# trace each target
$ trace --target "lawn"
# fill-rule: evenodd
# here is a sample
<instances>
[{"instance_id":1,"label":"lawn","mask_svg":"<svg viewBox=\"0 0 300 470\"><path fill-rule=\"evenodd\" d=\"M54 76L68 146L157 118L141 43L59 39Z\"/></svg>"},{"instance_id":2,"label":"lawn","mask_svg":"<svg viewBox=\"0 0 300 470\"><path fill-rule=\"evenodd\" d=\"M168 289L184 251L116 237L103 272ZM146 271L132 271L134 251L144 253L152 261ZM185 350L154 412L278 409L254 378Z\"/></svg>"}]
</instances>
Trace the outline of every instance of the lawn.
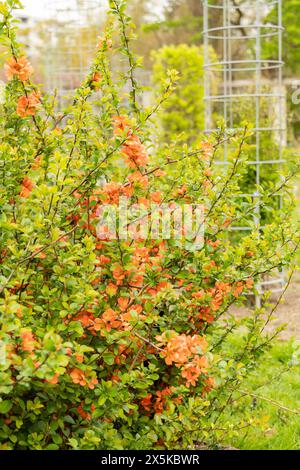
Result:
<instances>
[{"instance_id":1,"label":"lawn","mask_svg":"<svg viewBox=\"0 0 300 470\"><path fill-rule=\"evenodd\" d=\"M295 340L289 341L278 341L267 354L261 365L250 380L247 390L252 390L254 395L278 402L283 407L280 408L274 404L265 400L252 397L252 403L253 415L260 417L265 424L264 429L250 428L244 436L240 436L231 444L240 449L249 449L254 450L258 449L271 450L300 450L300 364L297 365L295 359L297 347ZM294 412L285 410L284 407L288 408ZM290 364L293 359L293 365Z\"/></svg>"}]
</instances>

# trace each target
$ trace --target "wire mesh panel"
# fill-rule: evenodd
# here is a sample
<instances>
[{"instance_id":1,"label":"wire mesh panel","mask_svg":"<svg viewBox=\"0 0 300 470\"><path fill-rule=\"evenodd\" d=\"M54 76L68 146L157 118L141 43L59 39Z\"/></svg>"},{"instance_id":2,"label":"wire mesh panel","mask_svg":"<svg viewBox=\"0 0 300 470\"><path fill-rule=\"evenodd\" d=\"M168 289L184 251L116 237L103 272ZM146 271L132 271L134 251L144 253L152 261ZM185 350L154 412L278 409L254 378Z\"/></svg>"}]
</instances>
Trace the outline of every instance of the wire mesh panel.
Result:
<instances>
[{"instance_id":1,"label":"wire mesh panel","mask_svg":"<svg viewBox=\"0 0 300 470\"><path fill-rule=\"evenodd\" d=\"M101 11L97 0L53 0L48 2L46 8L48 9L50 18L49 25L49 46L46 75L47 79L47 88L50 90L57 89L59 98L66 95L77 87L81 82L88 70L94 53L100 28L99 23Z\"/></svg>"},{"instance_id":2,"label":"wire mesh panel","mask_svg":"<svg viewBox=\"0 0 300 470\"><path fill-rule=\"evenodd\" d=\"M266 218L260 203L260 188L279 178L280 170L283 163L283 152L286 139L286 126L285 95L282 83L282 21L281 0L204 0L205 99L206 107L205 123L206 133L213 133L216 129L218 119L223 118L228 131L242 128L245 120L253 125L253 138L249 149L247 175L241 183L242 197L251 197L256 208L252 216L256 226L262 228ZM282 290L284 283L284 273L279 273L273 279L262 279L258 289L263 290L272 288L273 292ZM226 140L219 165L227 164L230 147ZM275 207L282 207L282 196L278 195L272 202ZM233 230L242 232L252 230L247 225L234 227ZM217 58L212 59L212 47L217 53Z\"/></svg>"}]
</instances>

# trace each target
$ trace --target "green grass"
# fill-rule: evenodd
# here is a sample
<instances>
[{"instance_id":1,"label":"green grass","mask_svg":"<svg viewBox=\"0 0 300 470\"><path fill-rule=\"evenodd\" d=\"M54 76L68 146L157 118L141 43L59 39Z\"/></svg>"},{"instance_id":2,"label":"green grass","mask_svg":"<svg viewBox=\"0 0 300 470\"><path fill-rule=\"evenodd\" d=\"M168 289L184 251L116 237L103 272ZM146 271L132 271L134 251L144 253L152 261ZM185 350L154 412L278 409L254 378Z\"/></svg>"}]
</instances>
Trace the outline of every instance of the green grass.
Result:
<instances>
[{"instance_id":1,"label":"green grass","mask_svg":"<svg viewBox=\"0 0 300 470\"><path fill-rule=\"evenodd\" d=\"M291 340L287 342L283 341L276 342L270 352L266 354L261 365L249 382L247 389L255 394L277 402L286 407L299 412L299 414L295 414L284 410L266 401L259 399L252 399L253 417L260 416L266 423L265 429L259 431L257 427L250 428L244 435L236 439L232 444L239 449L260 450L300 450L300 354L299 357L299 365L295 365L290 371L280 376L281 372L288 367L293 354L295 341ZM294 214L295 222L299 222L300 210L300 181L298 177L297 184L297 207ZM300 250L297 251L297 262L300 267Z\"/></svg>"},{"instance_id":2,"label":"green grass","mask_svg":"<svg viewBox=\"0 0 300 470\"><path fill-rule=\"evenodd\" d=\"M232 444L239 449L250 449L279 450L300 449L300 365L296 365L286 373L282 374L282 371L287 369L292 357L294 349L293 345L294 341L287 342L277 342L263 360L263 364L259 368L256 373L251 379L247 387L247 391L252 391L255 395L278 402L285 407L299 412L299 414L292 413L259 398L257 399L253 397L250 399L253 412L253 417L260 417L265 424L264 429L259 431L256 427L250 427L246 434L236 439Z\"/></svg>"}]
</instances>

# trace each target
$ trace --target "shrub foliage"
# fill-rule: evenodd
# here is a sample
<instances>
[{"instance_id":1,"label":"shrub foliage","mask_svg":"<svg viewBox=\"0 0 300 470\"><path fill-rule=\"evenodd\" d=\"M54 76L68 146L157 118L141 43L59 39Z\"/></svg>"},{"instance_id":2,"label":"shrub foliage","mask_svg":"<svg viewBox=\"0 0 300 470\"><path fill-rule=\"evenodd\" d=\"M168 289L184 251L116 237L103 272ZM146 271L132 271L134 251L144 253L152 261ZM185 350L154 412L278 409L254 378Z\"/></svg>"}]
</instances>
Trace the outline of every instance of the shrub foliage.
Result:
<instances>
[{"instance_id":1,"label":"shrub foliage","mask_svg":"<svg viewBox=\"0 0 300 470\"><path fill-rule=\"evenodd\" d=\"M153 81L156 86L161 87L163 80L167 78L168 70L176 70L178 74L179 82L176 88L166 103L162 106L160 114L161 122L163 129L164 139L171 140L174 136L178 139L181 134L189 142L195 142L199 137L204 128L204 89L203 68L204 58L202 48L183 44L176 46L165 46L158 50L153 52Z\"/></svg>"},{"instance_id":2,"label":"shrub foliage","mask_svg":"<svg viewBox=\"0 0 300 470\"><path fill-rule=\"evenodd\" d=\"M97 47L91 71L63 112L57 110L55 97L42 94L32 80L32 69L17 41L12 10L20 5L18 1L1 2L1 40L7 49L5 102L1 105L0 182L1 226L0 249L0 444L2 449L148 449L220 444L255 422L248 411L236 412L235 428L225 416L234 408L241 384L276 332L266 335L263 329L270 319L261 308L248 319L237 319L227 313L231 305L243 302L247 293L253 293L259 276L289 264L298 242L284 212L273 214L272 222L261 231L254 226L236 245L231 243L228 230L256 209L252 200L238 203L239 179L245 170L244 151L247 147L248 130L231 136L221 131L192 147L165 144L155 134L155 113L173 91L176 74L170 73L164 82L164 88L154 108L141 108L139 97L142 92L134 78L139 62L131 52L132 30L123 0L110 0L110 22ZM164 203L170 208L190 204L200 204L204 209L205 243L197 250L190 249L180 240L142 237L134 210L128 223L132 235L129 240L97 234L98 215L105 206L117 206L122 196L133 209L138 202L148 212L154 202L160 209ZM285 174L279 185L261 189L261 204L267 207L267 200L278 191L286 191L291 174ZM226 138L232 149L229 164L221 170L213 164ZM128 63L128 73L116 77L109 65L114 55ZM232 334L242 326L243 336L237 347L229 347ZM122 45L115 50L111 37L118 26ZM124 92L124 83L131 88L129 95Z\"/></svg>"}]
</instances>

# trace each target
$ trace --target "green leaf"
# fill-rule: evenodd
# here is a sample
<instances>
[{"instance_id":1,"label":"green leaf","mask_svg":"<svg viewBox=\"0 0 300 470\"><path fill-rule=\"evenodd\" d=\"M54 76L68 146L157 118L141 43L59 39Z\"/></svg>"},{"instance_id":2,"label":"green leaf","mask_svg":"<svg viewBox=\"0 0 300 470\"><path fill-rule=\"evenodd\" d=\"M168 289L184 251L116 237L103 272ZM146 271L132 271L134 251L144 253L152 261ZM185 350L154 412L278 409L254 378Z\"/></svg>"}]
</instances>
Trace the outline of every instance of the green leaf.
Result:
<instances>
[{"instance_id":1,"label":"green leaf","mask_svg":"<svg viewBox=\"0 0 300 470\"><path fill-rule=\"evenodd\" d=\"M11 409L13 405L13 404L10 400L6 400L1 402L0 403L0 413L5 414L7 414Z\"/></svg>"},{"instance_id":2,"label":"green leaf","mask_svg":"<svg viewBox=\"0 0 300 470\"><path fill-rule=\"evenodd\" d=\"M103 359L105 363L109 365L113 365L115 360L115 356L111 353L109 352L107 352L103 354Z\"/></svg>"}]
</instances>

